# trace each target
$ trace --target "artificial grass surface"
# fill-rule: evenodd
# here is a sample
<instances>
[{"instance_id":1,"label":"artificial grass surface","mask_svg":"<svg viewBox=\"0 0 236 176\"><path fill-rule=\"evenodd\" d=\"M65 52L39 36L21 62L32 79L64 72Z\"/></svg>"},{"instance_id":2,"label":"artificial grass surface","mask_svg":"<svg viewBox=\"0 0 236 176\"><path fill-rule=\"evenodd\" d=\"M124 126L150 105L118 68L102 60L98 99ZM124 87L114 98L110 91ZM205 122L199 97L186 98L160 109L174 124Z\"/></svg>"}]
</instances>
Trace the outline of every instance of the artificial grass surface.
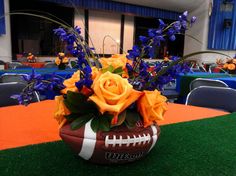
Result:
<instances>
[{"instance_id":1,"label":"artificial grass surface","mask_svg":"<svg viewBox=\"0 0 236 176\"><path fill-rule=\"evenodd\" d=\"M146 158L136 162L124 165L117 165L109 166L95 165L76 157L63 142L56 142L30 146L0 151L0 175L3 176L33 176L37 175L64 176L72 176L81 175L92 176L96 175L123 176L139 176L143 175L150 176L223 176L232 176L236 175L236 116L236 112L229 115L203 120L161 126L161 135L156 145Z\"/></svg>"}]
</instances>

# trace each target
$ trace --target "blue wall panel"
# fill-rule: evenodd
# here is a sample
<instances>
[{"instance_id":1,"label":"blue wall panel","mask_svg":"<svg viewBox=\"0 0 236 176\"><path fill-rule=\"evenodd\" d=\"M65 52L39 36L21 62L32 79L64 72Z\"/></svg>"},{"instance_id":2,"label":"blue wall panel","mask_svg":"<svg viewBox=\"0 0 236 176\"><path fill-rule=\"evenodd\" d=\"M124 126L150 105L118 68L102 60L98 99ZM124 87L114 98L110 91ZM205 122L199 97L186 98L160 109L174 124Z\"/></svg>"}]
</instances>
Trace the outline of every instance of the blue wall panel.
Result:
<instances>
[{"instance_id":1,"label":"blue wall panel","mask_svg":"<svg viewBox=\"0 0 236 176\"><path fill-rule=\"evenodd\" d=\"M214 0L214 5L212 14L210 18L209 28L208 39L208 49L223 50L236 50L236 0L232 0L227 4L225 0ZM225 27L224 24L224 20L227 19L231 19L232 23L230 27ZM228 7L233 7L232 9Z\"/></svg>"},{"instance_id":2,"label":"blue wall panel","mask_svg":"<svg viewBox=\"0 0 236 176\"><path fill-rule=\"evenodd\" d=\"M5 25L4 10L4 0L0 0L0 35L3 34L7 33L6 32Z\"/></svg>"}]
</instances>

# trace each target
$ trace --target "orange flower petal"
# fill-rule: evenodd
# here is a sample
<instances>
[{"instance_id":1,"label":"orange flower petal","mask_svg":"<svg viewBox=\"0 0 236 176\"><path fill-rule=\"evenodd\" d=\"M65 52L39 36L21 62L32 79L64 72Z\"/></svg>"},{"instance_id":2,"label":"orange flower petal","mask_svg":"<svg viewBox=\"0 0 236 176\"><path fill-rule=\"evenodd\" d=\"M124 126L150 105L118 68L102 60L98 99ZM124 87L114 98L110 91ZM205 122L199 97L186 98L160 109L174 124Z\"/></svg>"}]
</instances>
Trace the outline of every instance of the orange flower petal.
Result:
<instances>
[{"instance_id":1,"label":"orange flower petal","mask_svg":"<svg viewBox=\"0 0 236 176\"><path fill-rule=\"evenodd\" d=\"M54 117L58 122L60 126L66 122L66 120L64 116L67 115L71 114L70 113L70 112L67 108L64 103L64 99L62 95L61 96L57 96L55 97L56 105L56 109L54 113Z\"/></svg>"},{"instance_id":2,"label":"orange flower petal","mask_svg":"<svg viewBox=\"0 0 236 176\"><path fill-rule=\"evenodd\" d=\"M159 120L163 120L163 116L166 110L166 103L167 98L161 95L159 91L155 90L156 91L144 91L144 95L139 99L137 104L138 106L138 110L142 116L143 118L144 123L144 127L150 126L152 124L158 121Z\"/></svg>"}]
</instances>

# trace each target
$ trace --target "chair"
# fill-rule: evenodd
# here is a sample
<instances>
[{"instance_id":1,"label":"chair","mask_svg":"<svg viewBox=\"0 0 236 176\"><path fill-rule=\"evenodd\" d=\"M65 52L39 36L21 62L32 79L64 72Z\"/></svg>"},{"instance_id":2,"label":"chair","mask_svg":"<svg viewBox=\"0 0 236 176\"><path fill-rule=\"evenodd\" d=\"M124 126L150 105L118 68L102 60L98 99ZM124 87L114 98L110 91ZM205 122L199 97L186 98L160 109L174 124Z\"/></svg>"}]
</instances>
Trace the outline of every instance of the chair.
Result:
<instances>
[{"instance_id":1,"label":"chair","mask_svg":"<svg viewBox=\"0 0 236 176\"><path fill-rule=\"evenodd\" d=\"M17 69L31 69L33 67L26 65L18 65L14 68Z\"/></svg>"},{"instance_id":2,"label":"chair","mask_svg":"<svg viewBox=\"0 0 236 176\"><path fill-rule=\"evenodd\" d=\"M164 86L162 92L161 90L162 94L162 95L166 96L169 102L174 102L179 96L179 92L176 91L176 80L174 80L169 83L165 85Z\"/></svg>"},{"instance_id":3,"label":"chair","mask_svg":"<svg viewBox=\"0 0 236 176\"><path fill-rule=\"evenodd\" d=\"M8 64L8 68L10 69L14 69L18 66L22 66L22 64L18 62L11 62L9 63Z\"/></svg>"},{"instance_id":4,"label":"chair","mask_svg":"<svg viewBox=\"0 0 236 176\"><path fill-rule=\"evenodd\" d=\"M198 78L194 80L190 83L190 91L198 87L203 86L207 86L222 87L228 87L228 85L222 81L218 80L208 79L202 78Z\"/></svg>"},{"instance_id":5,"label":"chair","mask_svg":"<svg viewBox=\"0 0 236 176\"><path fill-rule=\"evenodd\" d=\"M58 66L53 62L49 62L45 64L43 68L58 68Z\"/></svg>"},{"instance_id":6,"label":"chair","mask_svg":"<svg viewBox=\"0 0 236 176\"><path fill-rule=\"evenodd\" d=\"M213 63L209 65L209 71L210 73L214 73L214 70L217 66L217 64Z\"/></svg>"},{"instance_id":7,"label":"chair","mask_svg":"<svg viewBox=\"0 0 236 176\"><path fill-rule=\"evenodd\" d=\"M18 105L18 101L10 97L15 94L20 94L23 89L25 88L26 84L14 82L10 82L12 83L0 83L0 107L6 106L17 105ZM32 101L30 102L39 102L40 100L37 92L33 92L34 95Z\"/></svg>"},{"instance_id":8,"label":"chair","mask_svg":"<svg viewBox=\"0 0 236 176\"><path fill-rule=\"evenodd\" d=\"M27 74L20 74L10 73L6 73L0 76L0 83L5 83L14 82L18 82L22 83L27 84L27 80L26 82L22 77L23 76L27 76Z\"/></svg>"},{"instance_id":9,"label":"chair","mask_svg":"<svg viewBox=\"0 0 236 176\"><path fill-rule=\"evenodd\" d=\"M235 112L236 110L236 90L231 88L223 87L216 87L204 86L200 86L200 87L193 89L188 95L186 101L186 105L190 105L204 107L222 110L230 112Z\"/></svg>"},{"instance_id":10,"label":"chair","mask_svg":"<svg viewBox=\"0 0 236 176\"><path fill-rule=\"evenodd\" d=\"M162 95L166 97L167 98L169 102L174 102L176 99L177 101L177 99L179 96L179 92L175 91L177 90L172 89L169 89L161 91Z\"/></svg>"}]
</instances>

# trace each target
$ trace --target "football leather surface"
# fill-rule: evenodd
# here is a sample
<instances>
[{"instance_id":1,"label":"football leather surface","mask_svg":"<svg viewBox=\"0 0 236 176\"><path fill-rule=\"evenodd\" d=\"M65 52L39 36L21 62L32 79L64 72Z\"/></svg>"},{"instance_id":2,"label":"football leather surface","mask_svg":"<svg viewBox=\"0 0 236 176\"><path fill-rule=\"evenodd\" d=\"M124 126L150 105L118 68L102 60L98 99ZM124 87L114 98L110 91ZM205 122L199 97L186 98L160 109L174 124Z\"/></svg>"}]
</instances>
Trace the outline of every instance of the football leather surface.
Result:
<instances>
[{"instance_id":1,"label":"football leather surface","mask_svg":"<svg viewBox=\"0 0 236 176\"><path fill-rule=\"evenodd\" d=\"M134 128L129 129L125 126L120 126L112 128L109 132L102 132L100 131L96 133L92 130L90 125L92 121L89 121L82 127L76 130L71 130L69 124L63 126L60 130L60 135L64 142L68 144L72 149L77 154L84 159L95 163L102 164L119 164L136 161L142 158L149 153L154 146L157 140L160 133L160 129L157 125L153 125L146 128L144 128L141 121L137 122Z\"/></svg>"}]
</instances>

